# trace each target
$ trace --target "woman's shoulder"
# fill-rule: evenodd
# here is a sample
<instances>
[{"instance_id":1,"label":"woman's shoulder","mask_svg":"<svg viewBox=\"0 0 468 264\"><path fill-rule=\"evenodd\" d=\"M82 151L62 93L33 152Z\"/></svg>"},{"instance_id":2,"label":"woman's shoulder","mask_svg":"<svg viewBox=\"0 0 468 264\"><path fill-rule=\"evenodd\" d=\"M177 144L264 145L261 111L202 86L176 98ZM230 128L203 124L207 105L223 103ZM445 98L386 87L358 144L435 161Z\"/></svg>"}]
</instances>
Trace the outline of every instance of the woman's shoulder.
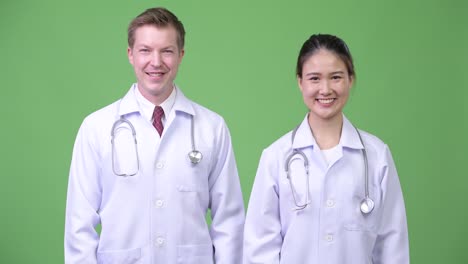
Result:
<instances>
[{"instance_id":1,"label":"woman's shoulder","mask_svg":"<svg viewBox=\"0 0 468 264\"><path fill-rule=\"evenodd\" d=\"M375 135L366 131L359 129L359 133L360 133L365 147L367 152L371 155L376 155L376 156L381 158L385 156L390 153L390 150L388 146L382 139Z\"/></svg>"},{"instance_id":2,"label":"woman's shoulder","mask_svg":"<svg viewBox=\"0 0 468 264\"><path fill-rule=\"evenodd\" d=\"M263 153L281 153L286 152L290 150L292 146L292 133L293 131L291 130L274 141L264 149Z\"/></svg>"},{"instance_id":3,"label":"woman's shoulder","mask_svg":"<svg viewBox=\"0 0 468 264\"><path fill-rule=\"evenodd\" d=\"M361 129L358 129L363 139L363 141L367 144L378 147L383 147L387 144L384 141L377 136L371 133Z\"/></svg>"}]
</instances>

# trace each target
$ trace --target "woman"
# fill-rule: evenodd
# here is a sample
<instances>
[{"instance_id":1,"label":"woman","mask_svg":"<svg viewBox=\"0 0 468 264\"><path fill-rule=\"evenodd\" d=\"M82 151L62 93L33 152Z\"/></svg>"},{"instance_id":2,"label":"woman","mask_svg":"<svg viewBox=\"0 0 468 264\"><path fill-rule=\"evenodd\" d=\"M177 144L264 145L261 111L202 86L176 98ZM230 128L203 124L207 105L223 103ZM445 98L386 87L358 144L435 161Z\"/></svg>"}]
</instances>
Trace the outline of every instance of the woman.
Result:
<instances>
[{"instance_id":1,"label":"woman","mask_svg":"<svg viewBox=\"0 0 468 264\"><path fill-rule=\"evenodd\" d=\"M318 34L311 36L303 45L299 53L296 72L299 86L309 112L302 123L263 151L249 202L244 234L244 264L265 263L303 264L308 263L357 263L395 263L402 264L409 263L408 235L403 197L396 169L389 149L386 144L373 135L356 129L342 113L355 78L352 56L343 40L335 36Z\"/></svg>"}]
</instances>

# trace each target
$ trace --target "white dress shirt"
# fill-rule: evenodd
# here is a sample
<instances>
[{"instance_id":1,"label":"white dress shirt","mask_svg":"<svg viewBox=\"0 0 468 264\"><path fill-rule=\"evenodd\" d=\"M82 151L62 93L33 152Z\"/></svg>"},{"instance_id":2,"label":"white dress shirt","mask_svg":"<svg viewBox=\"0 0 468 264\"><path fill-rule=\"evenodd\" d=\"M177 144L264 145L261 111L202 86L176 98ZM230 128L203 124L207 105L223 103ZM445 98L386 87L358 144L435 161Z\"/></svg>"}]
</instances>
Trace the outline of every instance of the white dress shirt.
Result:
<instances>
[{"instance_id":1,"label":"white dress shirt","mask_svg":"<svg viewBox=\"0 0 468 264\"><path fill-rule=\"evenodd\" d=\"M138 88L138 86L136 83L136 89L134 89L136 99L139 105L141 115L146 119L151 121L151 124L153 121L153 114L155 106L156 106L142 95ZM170 113L175 102L176 95L178 90L174 88L168 98L163 102L160 105L165 113L161 120L163 125L167 124L166 123L167 118L166 117L166 113Z\"/></svg>"}]
</instances>

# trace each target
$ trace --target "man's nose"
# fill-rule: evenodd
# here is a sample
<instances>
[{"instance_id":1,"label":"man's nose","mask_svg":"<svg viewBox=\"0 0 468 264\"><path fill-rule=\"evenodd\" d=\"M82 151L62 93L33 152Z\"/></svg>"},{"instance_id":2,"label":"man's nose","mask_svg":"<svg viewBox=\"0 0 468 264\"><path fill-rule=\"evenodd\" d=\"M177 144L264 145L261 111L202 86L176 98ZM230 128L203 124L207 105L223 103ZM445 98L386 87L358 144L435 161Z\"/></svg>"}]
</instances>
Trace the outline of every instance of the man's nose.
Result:
<instances>
[{"instance_id":1,"label":"man's nose","mask_svg":"<svg viewBox=\"0 0 468 264\"><path fill-rule=\"evenodd\" d=\"M161 66L162 61L161 59L161 55L160 53L155 51L155 53L154 51L151 57L151 65L157 67Z\"/></svg>"}]
</instances>

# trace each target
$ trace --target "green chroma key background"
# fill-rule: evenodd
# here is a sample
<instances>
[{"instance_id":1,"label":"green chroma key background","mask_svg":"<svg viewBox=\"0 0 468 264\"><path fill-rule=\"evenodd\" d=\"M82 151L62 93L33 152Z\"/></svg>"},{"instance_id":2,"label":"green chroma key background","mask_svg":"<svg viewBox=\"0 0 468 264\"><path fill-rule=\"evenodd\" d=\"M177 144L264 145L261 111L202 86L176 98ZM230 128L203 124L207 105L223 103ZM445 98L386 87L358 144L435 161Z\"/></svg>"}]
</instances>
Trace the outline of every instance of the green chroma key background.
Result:
<instances>
[{"instance_id":1,"label":"green chroma key background","mask_svg":"<svg viewBox=\"0 0 468 264\"><path fill-rule=\"evenodd\" d=\"M63 263L63 237L65 201L72 147L79 126L86 115L122 97L135 79L126 56L126 28L131 19L148 7L165 6L179 16L186 28L186 53L177 82L187 96L221 114L229 124L245 199L247 204L261 151L279 137L295 127L304 118L306 111L295 78L295 61L301 45L312 33L329 33L338 35L348 43L355 59L357 79L345 113L355 125L378 136L390 146L399 172L407 209L412 264L468 263L468 222L467 93L468 2L461 0L413 1L393 0L277 1L272 0L198 1L167 0L163 1L133 0L122 1L18 0L5 0L0 3L1 60L0 71L1 146L0 151L0 263Z\"/></svg>"}]
</instances>

